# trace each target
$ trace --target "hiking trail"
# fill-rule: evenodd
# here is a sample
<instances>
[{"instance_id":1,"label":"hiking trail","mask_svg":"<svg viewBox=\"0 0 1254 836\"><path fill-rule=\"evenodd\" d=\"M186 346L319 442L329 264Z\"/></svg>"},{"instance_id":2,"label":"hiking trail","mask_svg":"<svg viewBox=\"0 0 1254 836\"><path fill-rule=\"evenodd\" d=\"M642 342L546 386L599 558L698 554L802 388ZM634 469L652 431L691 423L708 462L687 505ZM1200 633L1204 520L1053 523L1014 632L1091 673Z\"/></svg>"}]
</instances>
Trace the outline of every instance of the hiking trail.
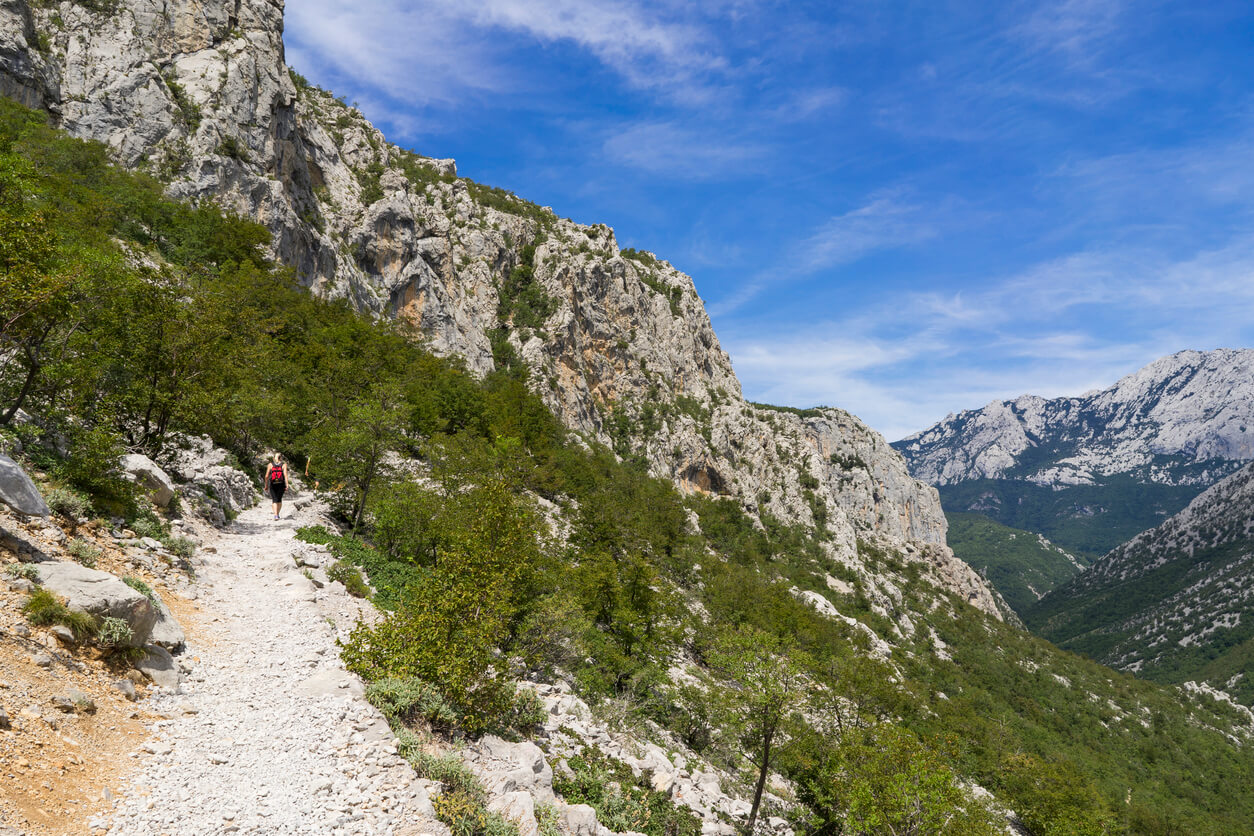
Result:
<instances>
[{"instance_id":1,"label":"hiking trail","mask_svg":"<svg viewBox=\"0 0 1254 836\"><path fill-rule=\"evenodd\" d=\"M296 528L321 522L319 506L305 497L285 502L281 520L272 520L268 499L245 511L225 529L202 528L203 542L195 560L194 605L182 608L188 648L176 659L184 674L178 690L155 689L144 706L161 717L133 757L142 761L112 812L91 820L92 833L113 836L240 834L447 834L433 816L427 785L397 753L395 740L382 715L364 700L359 679L344 670L335 641L372 608L348 595L337 583L314 584L321 571L297 568L296 554L315 564L331 560L295 538Z\"/></svg>"}]
</instances>

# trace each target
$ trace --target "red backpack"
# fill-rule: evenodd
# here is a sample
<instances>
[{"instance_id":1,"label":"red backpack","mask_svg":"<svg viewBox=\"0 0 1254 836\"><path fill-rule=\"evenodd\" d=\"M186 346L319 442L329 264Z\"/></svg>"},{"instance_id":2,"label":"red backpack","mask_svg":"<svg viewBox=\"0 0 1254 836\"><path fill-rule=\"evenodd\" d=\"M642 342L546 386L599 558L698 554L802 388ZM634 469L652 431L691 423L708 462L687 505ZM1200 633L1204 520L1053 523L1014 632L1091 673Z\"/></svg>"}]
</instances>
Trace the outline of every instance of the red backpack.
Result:
<instances>
[{"instance_id":1,"label":"red backpack","mask_svg":"<svg viewBox=\"0 0 1254 836\"><path fill-rule=\"evenodd\" d=\"M270 464L267 471L266 480L267 485L284 484L285 480L284 471L281 465L277 466L273 464Z\"/></svg>"}]
</instances>

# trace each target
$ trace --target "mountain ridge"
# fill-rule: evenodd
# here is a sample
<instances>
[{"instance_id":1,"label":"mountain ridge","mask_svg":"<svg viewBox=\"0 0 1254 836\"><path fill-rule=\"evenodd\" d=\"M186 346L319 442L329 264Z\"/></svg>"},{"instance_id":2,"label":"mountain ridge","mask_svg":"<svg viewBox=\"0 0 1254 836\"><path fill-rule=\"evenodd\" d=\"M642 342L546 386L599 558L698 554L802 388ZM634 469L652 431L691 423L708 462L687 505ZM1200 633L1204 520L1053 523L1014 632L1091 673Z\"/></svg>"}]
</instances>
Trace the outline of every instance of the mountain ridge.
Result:
<instances>
[{"instance_id":1,"label":"mountain ridge","mask_svg":"<svg viewBox=\"0 0 1254 836\"><path fill-rule=\"evenodd\" d=\"M1127 375L1108 388L1079 396L1048 399L1033 395L992 402L981 409L963 411L893 444L906 458L913 474L931 484L947 485L978 478L1017 479L1047 486L1093 485L1114 474L1128 474L1145 483L1206 486L1229 474L1254 455L1254 349L1218 349L1208 352L1187 350L1163 357Z\"/></svg>"},{"instance_id":2,"label":"mountain ridge","mask_svg":"<svg viewBox=\"0 0 1254 836\"><path fill-rule=\"evenodd\" d=\"M1165 682L1179 683L1199 675L1213 687L1238 695L1245 705L1254 704L1254 683L1246 681L1246 668L1254 648L1254 482L1253 463L1201 493L1186 508L1158 526L1121 545L1022 614L1036 631L1066 648L1081 651L1108 665Z\"/></svg>"}]
</instances>

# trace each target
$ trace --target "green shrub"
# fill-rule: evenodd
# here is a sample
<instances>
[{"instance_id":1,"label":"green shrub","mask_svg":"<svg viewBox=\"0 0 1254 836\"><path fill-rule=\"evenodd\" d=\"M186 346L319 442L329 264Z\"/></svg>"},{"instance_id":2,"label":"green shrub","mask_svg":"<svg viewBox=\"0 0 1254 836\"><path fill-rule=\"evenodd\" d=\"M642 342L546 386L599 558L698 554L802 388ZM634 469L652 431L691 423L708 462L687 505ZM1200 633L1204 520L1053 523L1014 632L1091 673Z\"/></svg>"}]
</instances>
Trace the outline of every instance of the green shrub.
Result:
<instances>
[{"instance_id":1,"label":"green shrub","mask_svg":"<svg viewBox=\"0 0 1254 836\"><path fill-rule=\"evenodd\" d=\"M128 623L122 619L105 616L96 630L95 641L101 648L110 649L126 646L132 642L134 635L132 630Z\"/></svg>"},{"instance_id":2,"label":"green shrub","mask_svg":"<svg viewBox=\"0 0 1254 836\"><path fill-rule=\"evenodd\" d=\"M66 550L77 562L86 567L93 568L103 552L99 547L81 538L75 538L67 545Z\"/></svg>"},{"instance_id":3,"label":"green shrub","mask_svg":"<svg viewBox=\"0 0 1254 836\"><path fill-rule=\"evenodd\" d=\"M453 836L518 836L518 828L498 814L487 810L485 805L476 797L468 793L455 791L451 792L446 791L432 800L437 818L448 826Z\"/></svg>"},{"instance_id":4,"label":"green shrub","mask_svg":"<svg viewBox=\"0 0 1254 836\"><path fill-rule=\"evenodd\" d=\"M690 810L672 805L669 795L653 791L646 775L635 778L629 767L620 761L612 760L598 752L586 750L582 754L566 760L574 775L554 778L554 789L570 804L589 804L596 809L599 822L617 832L641 832L653 836L700 836L702 821Z\"/></svg>"},{"instance_id":5,"label":"green shrub","mask_svg":"<svg viewBox=\"0 0 1254 836\"><path fill-rule=\"evenodd\" d=\"M8 566L5 571L8 576L15 579L22 579L37 583L39 582L39 575L38 571L34 565L25 563L17 563Z\"/></svg>"},{"instance_id":6,"label":"green shrub","mask_svg":"<svg viewBox=\"0 0 1254 836\"><path fill-rule=\"evenodd\" d=\"M196 543L190 539L184 537L171 535L162 540L167 550L172 554L185 560L189 559L194 556L196 549Z\"/></svg>"},{"instance_id":7,"label":"green shrub","mask_svg":"<svg viewBox=\"0 0 1254 836\"><path fill-rule=\"evenodd\" d=\"M337 581L343 584L350 595L358 598L369 599L370 595L370 589L363 578L359 569L343 561L338 561L326 570L327 576L330 581Z\"/></svg>"},{"instance_id":8,"label":"green shrub","mask_svg":"<svg viewBox=\"0 0 1254 836\"><path fill-rule=\"evenodd\" d=\"M83 494L67 488L54 488L45 494L45 500L51 510L55 513L74 520L83 520L91 517L93 510L91 501Z\"/></svg>"},{"instance_id":9,"label":"green shrub","mask_svg":"<svg viewBox=\"0 0 1254 836\"><path fill-rule=\"evenodd\" d=\"M390 720L408 725L418 719L424 720L434 728L445 730L453 728L458 720L454 709L448 705L440 691L434 685L415 678L389 678L369 683L365 695L367 700L378 709Z\"/></svg>"},{"instance_id":10,"label":"green shrub","mask_svg":"<svg viewBox=\"0 0 1254 836\"><path fill-rule=\"evenodd\" d=\"M154 516L149 515L138 517L130 522L129 527L135 532L136 536L141 538L148 537L153 539L160 540L168 535L168 529Z\"/></svg>"},{"instance_id":11,"label":"green shrub","mask_svg":"<svg viewBox=\"0 0 1254 836\"><path fill-rule=\"evenodd\" d=\"M154 606L158 604L159 600L155 592L148 583L141 579L133 576L127 575L122 578L123 583L145 596Z\"/></svg>"},{"instance_id":12,"label":"green shrub","mask_svg":"<svg viewBox=\"0 0 1254 836\"><path fill-rule=\"evenodd\" d=\"M69 628L77 639L83 639L93 634L95 629L95 619L90 614L68 608L63 600L51 592L43 588L38 588L30 596L23 606L22 611L31 623L40 626L60 624Z\"/></svg>"}]
</instances>

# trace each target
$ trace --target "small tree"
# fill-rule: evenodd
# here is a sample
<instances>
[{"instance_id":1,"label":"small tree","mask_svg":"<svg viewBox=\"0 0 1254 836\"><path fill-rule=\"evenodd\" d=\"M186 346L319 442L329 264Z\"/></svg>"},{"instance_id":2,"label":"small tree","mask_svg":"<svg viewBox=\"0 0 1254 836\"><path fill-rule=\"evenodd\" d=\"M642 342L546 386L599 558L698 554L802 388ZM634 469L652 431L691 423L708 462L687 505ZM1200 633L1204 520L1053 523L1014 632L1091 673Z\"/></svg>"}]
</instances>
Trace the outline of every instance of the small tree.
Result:
<instances>
[{"instance_id":1,"label":"small tree","mask_svg":"<svg viewBox=\"0 0 1254 836\"><path fill-rule=\"evenodd\" d=\"M358 529L371 490L383 471L386 456L397 449L403 441L406 422L406 410L399 391L395 386L377 385L350 404L341 423L327 422L310 434L310 449L319 457L322 479L331 485L348 511L354 533Z\"/></svg>"},{"instance_id":2,"label":"small tree","mask_svg":"<svg viewBox=\"0 0 1254 836\"><path fill-rule=\"evenodd\" d=\"M718 709L726 726L734 730L758 772L750 814L745 827L746 836L753 832L770 768L781 746L788 741L788 725L797 719L809 696L810 683L803 673L799 650L791 643L749 626L744 626L720 636L710 657L711 667L724 686L718 700Z\"/></svg>"}]
</instances>

